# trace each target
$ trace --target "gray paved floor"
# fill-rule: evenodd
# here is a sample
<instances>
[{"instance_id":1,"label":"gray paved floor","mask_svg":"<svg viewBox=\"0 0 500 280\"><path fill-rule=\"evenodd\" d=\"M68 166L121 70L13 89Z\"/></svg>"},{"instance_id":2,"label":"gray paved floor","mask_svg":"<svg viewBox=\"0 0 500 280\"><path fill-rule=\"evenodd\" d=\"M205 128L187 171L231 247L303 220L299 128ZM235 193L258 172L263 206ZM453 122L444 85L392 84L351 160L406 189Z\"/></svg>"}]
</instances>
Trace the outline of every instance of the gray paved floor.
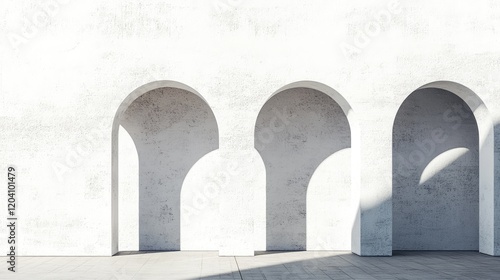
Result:
<instances>
[{"instance_id":1,"label":"gray paved floor","mask_svg":"<svg viewBox=\"0 0 500 280\"><path fill-rule=\"evenodd\" d=\"M473 252L395 252L394 257L359 257L348 252L307 252L271 252L259 253L254 257L218 257L217 252L154 252L126 253L112 257L18 257L18 270L15 274L7 271L6 258L2 258L5 267L0 271L0 279L275 279L279 280L292 279L484 279L500 279L500 257L492 257Z\"/></svg>"}]
</instances>

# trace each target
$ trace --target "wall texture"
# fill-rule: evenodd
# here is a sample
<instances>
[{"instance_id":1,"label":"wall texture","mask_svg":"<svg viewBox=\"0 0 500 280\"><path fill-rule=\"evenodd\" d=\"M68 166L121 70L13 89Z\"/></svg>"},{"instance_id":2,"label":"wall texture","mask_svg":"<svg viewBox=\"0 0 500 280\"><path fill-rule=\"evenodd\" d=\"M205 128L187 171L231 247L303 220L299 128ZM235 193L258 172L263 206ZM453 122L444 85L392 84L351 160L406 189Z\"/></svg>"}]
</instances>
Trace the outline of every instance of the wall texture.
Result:
<instances>
[{"instance_id":1,"label":"wall texture","mask_svg":"<svg viewBox=\"0 0 500 280\"><path fill-rule=\"evenodd\" d=\"M479 142L477 125L473 114L465 102L452 93L446 91L433 89L422 89L414 92L405 100L397 114L393 131L393 250L479 250Z\"/></svg>"},{"instance_id":2,"label":"wall texture","mask_svg":"<svg viewBox=\"0 0 500 280\"><path fill-rule=\"evenodd\" d=\"M308 88L295 88L278 93L265 104L258 116L255 131L255 144L264 162L266 170L266 250L338 249L349 250L353 217L350 196L350 132L348 121L340 106L326 94Z\"/></svg>"},{"instance_id":3,"label":"wall texture","mask_svg":"<svg viewBox=\"0 0 500 280\"><path fill-rule=\"evenodd\" d=\"M461 220L450 218L446 231L462 223L472 226L457 237L457 243L491 255L500 255L500 67L500 3L493 1L404 1L272 1L180 0L164 1L0 1L0 170L14 164L18 171L19 255L112 255L121 248L142 248L218 249L221 255L251 255L272 245L287 248L320 248L310 237L326 235L327 248L344 248L365 256L391 255L393 247L400 248L402 225L409 223L413 236L435 237L445 229L416 227L436 225L454 209L470 213ZM465 124L442 144L444 154L432 153L429 169L415 168L412 179L394 187L393 151L408 154L411 143L437 124L449 129L450 123L438 119L442 93L433 92L437 101L420 108L402 103L418 88L446 89L464 101L475 116L478 133ZM286 133L276 135L272 151L258 151L255 133L274 105L302 115ZM296 193L287 193L278 199L291 199L298 208L286 205L297 226L268 224L271 212L275 218L281 209L268 208L268 191L276 191L288 184ZM424 209L430 219L409 216L407 212L395 212L402 201L421 211L427 192L440 192L439 199L468 203L458 206L450 201ZM270 173L269 162L282 152L289 168L281 173ZM176 89L170 99L153 99L148 93L166 87ZM274 233L280 227L294 230L291 239L278 245ZM311 88L307 100L289 92L279 93L285 88ZM195 225L183 223L183 204L192 206L192 217ZM435 243L420 237L411 248L431 248ZM149 136L174 141L175 145L154 146ZM317 150L306 140L303 150L292 150L304 138L317 140ZM119 122L128 115L130 139ZM7 207L6 192L0 190L0 210ZM334 212L351 200L352 212ZM452 164L437 172L444 162L463 154ZM176 124L180 129L170 135L157 128L170 129ZM155 200L164 201L165 209L153 209ZM416 191L412 198L399 191ZM6 236L6 227L0 227L0 236ZM203 230L202 241L194 241ZM441 102L457 101L456 96ZM140 176L151 171L151 177Z\"/></svg>"},{"instance_id":4,"label":"wall texture","mask_svg":"<svg viewBox=\"0 0 500 280\"><path fill-rule=\"evenodd\" d=\"M120 125L127 130L134 142L137 150L139 161L138 169L134 172L139 174L139 185L131 191L118 193L125 197L138 192L138 205L133 203L120 206L128 210L125 214L138 211L138 247L134 250L181 250L181 209L189 212L189 198L195 197L196 187L203 189L204 184L190 184L185 179L190 171L198 171L197 176L203 175L203 169L193 169L194 165L204 156L218 148L218 130L215 118L208 104L193 93L177 89L167 88L162 88L145 93L131 103L120 120ZM191 221L190 217L184 219L184 225L182 229L190 235L205 237L206 246L196 249L218 248L217 240L206 239L218 233L218 203L214 205L207 206L206 212L212 210L213 215L208 216L209 220L214 227L196 228L196 221ZM197 240L192 237L188 238L192 242ZM205 161L205 167L212 163ZM127 224L121 226L127 231ZM190 244L182 244L189 248ZM181 208L182 197L184 202ZM126 243L128 238L124 236Z\"/></svg>"}]
</instances>

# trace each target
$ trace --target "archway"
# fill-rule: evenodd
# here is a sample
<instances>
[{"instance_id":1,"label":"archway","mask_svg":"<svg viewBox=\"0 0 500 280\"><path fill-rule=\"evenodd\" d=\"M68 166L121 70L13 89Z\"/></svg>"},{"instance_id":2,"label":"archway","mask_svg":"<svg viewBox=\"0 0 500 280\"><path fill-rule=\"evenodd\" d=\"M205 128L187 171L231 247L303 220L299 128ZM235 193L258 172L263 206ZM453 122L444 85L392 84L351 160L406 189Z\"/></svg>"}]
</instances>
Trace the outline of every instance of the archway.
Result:
<instances>
[{"instance_id":1,"label":"archway","mask_svg":"<svg viewBox=\"0 0 500 280\"><path fill-rule=\"evenodd\" d=\"M322 84L311 82L299 82L287 86L276 92L264 105L259 113L255 128L255 147L261 156L266 168L266 202L265 206L266 234L266 250L351 250L351 237L355 214L356 198L352 195L351 142L351 128L347 115L352 113L346 102L338 93Z\"/></svg>"},{"instance_id":2,"label":"archway","mask_svg":"<svg viewBox=\"0 0 500 280\"><path fill-rule=\"evenodd\" d=\"M121 205L138 212L138 219L134 225L137 229L136 235L129 238L136 238L137 250L181 250L181 227L184 231L183 236L191 231L196 231L200 236L215 235L214 229L200 229L195 222L183 227L181 210L183 201L181 190L186 187L186 179L189 172L205 172L210 163L200 159L212 156L214 151L218 149L218 129L216 119L210 107L202 97L191 88L176 82L162 81L146 85L133 92L121 105L116 115L113 130L113 207L114 211L113 216L113 254L118 251L118 171L118 141L120 128L127 132L135 145L138 157L138 185L135 191L138 198L138 205ZM203 184L187 183L190 195L198 190L202 193ZM212 213L214 219L218 219L218 206ZM130 195L134 193L124 193L120 195Z\"/></svg>"},{"instance_id":3,"label":"archway","mask_svg":"<svg viewBox=\"0 0 500 280\"><path fill-rule=\"evenodd\" d=\"M422 89L414 92L403 102L394 121L393 136L393 250L478 250L479 218L479 145L477 125L473 114L462 99L450 92L439 89Z\"/></svg>"},{"instance_id":4,"label":"archway","mask_svg":"<svg viewBox=\"0 0 500 280\"><path fill-rule=\"evenodd\" d=\"M488 236L493 228L493 215L490 223L487 212L494 207L478 197L493 190L493 175L491 167L493 163L492 127L488 112L481 100L469 89L456 83L445 81L440 81L425 85L410 94L402 104L395 118L393 129L393 250L479 250L486 253L491 249L493 244Z\"/></svg>"}]
</instances>

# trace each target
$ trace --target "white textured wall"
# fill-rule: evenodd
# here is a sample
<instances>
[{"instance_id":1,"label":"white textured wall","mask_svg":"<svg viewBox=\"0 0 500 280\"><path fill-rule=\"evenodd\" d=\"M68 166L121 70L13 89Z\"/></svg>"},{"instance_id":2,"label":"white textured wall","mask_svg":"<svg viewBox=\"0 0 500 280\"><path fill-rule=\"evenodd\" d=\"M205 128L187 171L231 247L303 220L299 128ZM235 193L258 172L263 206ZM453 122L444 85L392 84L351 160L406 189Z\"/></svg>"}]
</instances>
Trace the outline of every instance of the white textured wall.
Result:
<instances>
[{"instance_id":1,"label":"white textured wall","mask_svg":"<svg viewBox=\"0 0 500 280\"><path fill-rule=\"evenodd\" d=\"M180 250L219 250L220 246L221 231L220 224L220 212L219 212L221 192L221 185L227 178L217 176L220 169L220 155L217 149L200 159L190 170L183 183L181 193L181 228L180 232L181 244Z\"/></svg>"},{"instance_id":2,"label":"white textured wall","mask_svg":"<svg viewBox=\"0 0 500 280\"><path fill-rule=\"evenodd\" d=\"M451 81L465 86L485 103L473 110L483 117L479 124L480 164L480 188L486 192L479 196L481 233L479 237L483 252L500 255L500 148L499 50L500 40L500 3L493 1L421 1L298 1L179 1L27 1L0 1L0 123L0 170L13 163L19 169L19 255L109 255L117 249L117 181L111 181L117 166L112 124L122 102L136 89L151 82L165 80L180 82L196 90L209 104L217 120L219 141L217 179L228 178L220 184L219 209L221 224L219 249L222 254L251 255L256 248L262 249L263 224L262 191L266 189L266 168L254 146L255 124L261 109L272 94L290 83L307 80L323 84L340 94L350 111L346 113L351 125L353 163L353 203L357 211L352 243L354 252L364 255L390 255L392 251L392 128L397 111L407 96L421 86L436 81ZM6 193L0 190L0 209L6 209ZM6 236L6 228L0 226L0 235ZM196 175L187 173L194 183Z\"/></svg>"},{"instance_id":3,"label":"white textured wall","mask_svg":"<svg viewBox=\"0 0 500 280\"><path fill-rule=\"evenodd\" d=\"M119 197L118 201L119 209L118 219L119 229L119 251L131 251L139 249L139 162L138 153L134 141L128 132L124 128L120 126L119 131L119 151L118 155L119 159L118 169L119 173Z\"/></svg>"}]
</instances>

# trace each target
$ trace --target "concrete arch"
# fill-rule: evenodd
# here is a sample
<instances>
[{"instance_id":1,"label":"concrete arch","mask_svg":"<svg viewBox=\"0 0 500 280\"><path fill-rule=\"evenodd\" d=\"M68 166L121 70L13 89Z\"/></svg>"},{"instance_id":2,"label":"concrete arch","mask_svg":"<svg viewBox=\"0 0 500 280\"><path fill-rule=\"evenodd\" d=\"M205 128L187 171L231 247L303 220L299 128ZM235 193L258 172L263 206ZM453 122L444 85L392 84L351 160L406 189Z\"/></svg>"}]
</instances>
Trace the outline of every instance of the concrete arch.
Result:
<instances>
[{"instance_id":1,"label":"concrete arch","mask_svg":"<svg viewBox=\"0 0 500 280\"><path fill-rule=\"evenodd\" d=\"M478 247L480 252L487 254L494 255L495 245L494 208L495 210L494 171L494 145L493 122L488 109L484 103L478 95L470 89L458 83L450 81L436 81L424 85L418 88L413 92L408 95L405 99L406 100L417 90L433 89L445 91L453 94L465 103L473 114L477 126L478 134L478 152L479 174L479 242ZM396 122L396 118L400 110L393 118L393 129Z\"/></svg>"},{"instance_id":2,"label":"concrete arch","mask_svg":"<svg viewBox=\"0 0 500 280\"><path fill-rule=\"evenodd\" d=\"M267 222L266 245L266 250L333 250L349 250L359 243L359 231L355 230L356 219L355 215L359 205L359 135L356 117L352 108L345 98L335 90L324 84L312 81L300 81L285 85L270 95L260 109L255 125L254 138L254 146L266 166L266 213L264 218ZM332 165L340 157L345 157L352 163L346 167L349 189L347 194L341 194L348 203L344 205L352 206L352 211L348 211L347 217L334 217L334 219L348 220L347 237L343 236L342 241L311 237L315 234L306 234L313 225L322 223L306 218L308 214L320 211L321 207L317 209L311 208L312 203L306 203L315 192L321 193L329 188L324 186L326 181L338 179L334 177L328 179L324 176ZM303 161L309 163L303 166L290 166L291 170L295 168L298 172L290 176L298 178L276 178L272 169L277 165L272 161L279 160L281 156L273 156L269 151L265 151L265 146L274 140L259 139L260 134L274 134L268 137L279 139L282 132L290 134L288 140L284 140L284 145L294 150L291 138L302 137L292 131L300 131L294 125L307 127L308 132L302 134L310 134L311 138L303 141L312 143L327 134L331 135L331 141L318 142L325 149L325 154L300 156L301 146L287 155L293 154L297 156L289 156L289 162ZM271 198L279 197L270 192L270 185L286 185L303 194L289 198L295 201L299 200L303 211L307 208L306 212L285 218L296 219L301 228L293 227L283 228L291 232L293 242L275 244L279 239L270 232L273 222L269 223L271 216L269 207L274 203L284 203ZM301 123L295 125L294 120L286 121L285 110L294 111L286 106L295 107ZM332 130L321 132L319 127L314 124L324 122L330 125L322 128L333 129L336 124L341 131ZM326 230L320 226L315 228L325 233L330 231L336 225L330 225L330 230ZM283 144L268 149L278 153ZM330 194L334 193L339 196L341 187L332 191L330 185ZM293 185L308 186L304 196L302 187ZM335 139L340 140L337 144L332 145ZM284 183L291 180L296 182L292 184ZM340 120L341 116L345 119L345 124ZM307 119L315 120L308 124ZM343 140L337 137L348 137ZM276 232L283 230L277 227ZM337 135L343 132L344 136ZM316 149L318 153L322 149Z\"/></svg>"},{"instance_id":3,"label":"concrete arch","mask_svg":"<svg viewBox=\"0 0 500 280\"><path fill-rule=\"evenodd\" d=\"M348 120L351 131L352 151L352 167L359 166L360 158L360 132L358 116L357 115L348 101L339 92L327 85L319 82L307 80L303 80L290 83L283 86L274 92L264 101L260 107L261 109L272 97L281 92L289 89L298 88L309 88L324 93L334 100L340 107L346 116ZM359 190L360 179L359 172L354 168L352 169L353 175L353 185L357 185Z\"/></svg>"},{"instance_id":4,"label":"concrete arch","mask_svg":"<svg viewBox=\"0 0 500 280\"><path fill-rule=\"evenodd\" d=\"M111 222L112 226L112 246L111 250L113 255L118 252L118 191L118 145L119 147L118 138L119 138L118 133L121 127L122 118L127 117L127 110L132 108L135 105L134 110L148 119L147 115L144 112L140 113L141 109L143 111L152 106L163 104L164 106L159 106L160 113L156 110L153 117L160 117L159 120L158 127L154 126L151 131L147 133L148 135L156 129L156 133L165 133L162 129L163 124L162 119L168 117L168 110L164 109L170 104L165 102L166 98L173 98L182 109L176 108L179 110L188 112L189 116L195 116L198 112L192 112L193 110L189 104L196 104L195 108L203 108L207 116L202 118L203 122L207 122L207 126L192 131L197 133L208 129L216 134L210 136L210 139L206 145L204 144L196 151L194 151L192 156L188 156L189 162L180 167L176 165L173 172L183 174L174 184L176 185L175 189L182 188L184 177L194 164L202 157L208 154L212 151L218 148L218 127L216 118L208 102L197 91L186 85L175 81L155 81L142 86L136 89L125 98L118 108L114 118L112 129L112 194L111 208L112 210ZM137 131L141 129L141 123L136 123L135 132L133 126L132 129L126 128L132 137L137 148L137 144L151 145L147 143L150 136L143 136L147 138L137 140L137 134L145 132ZM160 249L180 249L180 225L174 235L179 235L178 237L174 237L174 244L163 244ZM147 170L147 165L140 165L139 173L144 172L152 173ZM168 202L172 205L180 204L180 190L175 191L179 197L177 202ZM144 103L145 109L137 108L137 101ZM178 123L173 123L171 124L167 124L166 126L178 129ZM143 241L151 243L147 233L146 234ZM140 245L143 249L147 249L147 246L154 246L152 245ZM147 148L142 147L142 153L146 153ZM138 149L139 159L141 159L141 150ZM200 142L202 140L195 140L201 137L195 137L194 141ZM156 178L161 181L167 178ZM149 97L157 99L152 100L148 100ZM166 153L171 157L171 151ZM180 212L179 208L173 212ZM182 114L180 121L182 127ZM173 135L172 139L178 142L175 138ZM191 139L187 145L191 145ZM144 203L146 209L148 203ZM163 135L161 139L165 139ZM154 225L150 222L150 226ZM141 223L138 227L142 227ZM163 114L161 116L157 114ZM146 139L146 142L142 141ZM155 146L161 146L159 144ZM162 145L166 147L164 143ZM169 166L163 166L167 168Z\"/></svg>"},{"instance_id":5,"label":"concrete arch","mask_svg":"<svg viewBox=\"0 0 500 280\"><path fill-rule=\"evenodd\" d=\"M261 107L262 108L267 101L277 94L288 89L299 88L308 88L316 90L325 94L331 97L342 109L344 113L347 117L349 121L349 125L353 128L357 128L357 121L353 109L349 103L339 92L325 84L314 81L304 80L290 83L280 88L271 94L264 102Z\"/></svg>"}]
</instances>

